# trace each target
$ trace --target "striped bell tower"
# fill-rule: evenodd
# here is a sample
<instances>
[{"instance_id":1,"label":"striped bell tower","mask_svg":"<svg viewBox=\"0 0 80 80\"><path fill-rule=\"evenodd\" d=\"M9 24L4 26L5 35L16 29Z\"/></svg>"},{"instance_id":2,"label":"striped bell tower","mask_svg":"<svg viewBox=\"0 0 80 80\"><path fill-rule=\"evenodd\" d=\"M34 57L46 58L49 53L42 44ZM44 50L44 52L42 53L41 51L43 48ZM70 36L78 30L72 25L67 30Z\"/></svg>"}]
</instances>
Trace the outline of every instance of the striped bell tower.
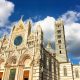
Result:
<instances>
[{"instance_id":1,"label":"striped bell tower","mask_svg":"<svg viewBox=\"0 0 80 80\"><path fill-rule=\"evenodd\" d=\"M56 55L56 59L60 62L67 62L68 60L67 61L67 56L66 47L65 38L64 25L62 20L60 19L58 19L55 23L55 41Z\"/></svg>"}]
</instances>

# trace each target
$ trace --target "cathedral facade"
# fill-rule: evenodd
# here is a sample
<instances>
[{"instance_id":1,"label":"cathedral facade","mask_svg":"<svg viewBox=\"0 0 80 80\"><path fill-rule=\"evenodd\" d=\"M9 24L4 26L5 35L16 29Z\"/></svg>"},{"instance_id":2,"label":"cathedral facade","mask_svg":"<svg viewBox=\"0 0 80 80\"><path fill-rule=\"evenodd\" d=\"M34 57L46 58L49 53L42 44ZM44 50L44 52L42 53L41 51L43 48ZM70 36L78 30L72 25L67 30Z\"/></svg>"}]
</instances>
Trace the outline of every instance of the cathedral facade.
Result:
<instances>
[{"instance_id":1,"label":"cathedral facade","mask_svg":"<svg viewBox=\"0 0 80 80\"><path fill-rule=\"evenodd\" d=\"M57 20L55 23L55 51L53 51L52 52L50 43L48 43L46 48L44 48L43 43L43 32L40 25L39 24L34 32L31 31L32 27L31 23L29 20L25 25L24 23L21 18L18 23L13 27L9 36L7 37L5 34L0 40L0 80L80 80L80 65L74 65L68 60L66 47L65 38L64 25L62 20Z\"/></svg>"}]
</instances>

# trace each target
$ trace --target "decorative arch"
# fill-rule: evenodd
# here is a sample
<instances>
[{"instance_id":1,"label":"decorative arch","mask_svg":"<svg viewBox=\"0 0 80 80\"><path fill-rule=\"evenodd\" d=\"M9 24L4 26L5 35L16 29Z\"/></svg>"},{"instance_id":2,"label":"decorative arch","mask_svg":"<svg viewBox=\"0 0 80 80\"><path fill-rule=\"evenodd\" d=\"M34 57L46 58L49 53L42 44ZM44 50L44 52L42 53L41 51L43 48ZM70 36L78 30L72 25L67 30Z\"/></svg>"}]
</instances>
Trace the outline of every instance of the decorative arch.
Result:
<instances>
[{"instance_id":1,"label":"decorative arch","mask_svg":"<svg viewBox=\"0 0 80 80\"><path fill-rule=\"evenodd\" d=\"M17 60L17 57L15 56L11 56L11 57L7 59L6 64L7 65L16 64Z\"/></svg>"},{"instance_id":2,"label":"decorative arch","mask_svg":"<svg viewBox=\"0 0 80 80\"><path fill-rule=\"evenodd\" d=\"M22 54L20 57L19 61L19 65L26 65L24 64L26 60L32 60L32 57L28 54Z\"/></svg>"},{"instance_id":3,"label":"decorative arch","mask_svg":"<svg viewBox=\"0 0 80 80\"><path fill-rule=\"evenodd\" d=\"M0 58L0 64L5 61L3 58Z\"/></svg>"}]
</instances>

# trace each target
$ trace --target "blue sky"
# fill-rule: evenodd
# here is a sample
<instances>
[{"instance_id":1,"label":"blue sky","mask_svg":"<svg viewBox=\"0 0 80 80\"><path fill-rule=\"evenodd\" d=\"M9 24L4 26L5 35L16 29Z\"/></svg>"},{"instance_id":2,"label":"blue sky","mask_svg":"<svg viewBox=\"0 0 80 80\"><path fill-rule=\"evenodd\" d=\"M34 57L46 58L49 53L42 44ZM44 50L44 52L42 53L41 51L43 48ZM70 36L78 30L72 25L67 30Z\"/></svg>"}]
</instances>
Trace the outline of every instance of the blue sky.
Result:
<instances>
[{"instance_id":1,"label":"blue sky","mask_svg":"<svg viewBox=\"0 0 80 80\"><path fill-rule=\"evenodd\" d=\"M47 16L55 16L53 17L57 18L64 13L69 10L78 11L80 10L79 6L80 8L79 4L80 6L80 1L78 0L33 0L35 1L31 0L9 0L15 4L15 9L13 14L10 18L10 20L14 21L12 20L18 20L22 14L23 16L24 14L24 19L31 17L40 16L40 19L42 19L46 17Z\"/></svg>"},{"instance_id":2,"label":"blue sky","mask_svg":"<svg viewBox=\"0 0 80 80\"><path fill-rule=\"evenodd\" d=\"M24 15L23 19L26 23L26 20L30 18L31 20L32 18L32 23L36 24L34 25L40 24L44 32L45 38L44 36L45 40L44 41L46 42L50 40L52 44L53 43L54 45L54 32L53 34L54 30L53 25L56 19L60 17L64 20L65 30L66 37L66 41L68 53L68 55L70 59L73 64L78 64L80 60L80 44L79 46L80 40L80 36L79 38L80 30L80 0L0 0L0 37L2 37L5 33L9 34L13 24L17 22L20 18L23 14Z\"/></svg>"}]
</instances>

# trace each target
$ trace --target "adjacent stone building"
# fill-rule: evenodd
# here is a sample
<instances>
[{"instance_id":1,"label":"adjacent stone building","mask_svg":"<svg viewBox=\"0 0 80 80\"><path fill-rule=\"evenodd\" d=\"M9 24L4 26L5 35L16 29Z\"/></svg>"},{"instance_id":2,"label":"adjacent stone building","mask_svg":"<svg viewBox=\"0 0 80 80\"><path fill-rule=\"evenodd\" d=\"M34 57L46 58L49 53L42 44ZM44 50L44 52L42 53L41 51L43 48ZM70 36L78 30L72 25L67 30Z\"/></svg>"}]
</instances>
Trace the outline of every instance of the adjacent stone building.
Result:
<instances>
[{"instance_id":1,"label":"adjacent stone building","mask_svg":"<svg viewBox=\"0 0 80 80\"><path fill-rule=\"evenodd\" d=\"M68 61L66 48L65 37L64 29L64 25L62 20L57 20L55 23L55 52L51 47L50 43L49 41L46 48L44 48L43 43L43 32L40 25L39 24L34 32L31 31L32 27L32 25L30 21L26 21L28 22L25 24L24 23L21 18L18 23L13 27L9 36L7 37L5 34L0 40L0 80L80 80L80 65L73 65Z\"/></svg>"}]
</instances>

